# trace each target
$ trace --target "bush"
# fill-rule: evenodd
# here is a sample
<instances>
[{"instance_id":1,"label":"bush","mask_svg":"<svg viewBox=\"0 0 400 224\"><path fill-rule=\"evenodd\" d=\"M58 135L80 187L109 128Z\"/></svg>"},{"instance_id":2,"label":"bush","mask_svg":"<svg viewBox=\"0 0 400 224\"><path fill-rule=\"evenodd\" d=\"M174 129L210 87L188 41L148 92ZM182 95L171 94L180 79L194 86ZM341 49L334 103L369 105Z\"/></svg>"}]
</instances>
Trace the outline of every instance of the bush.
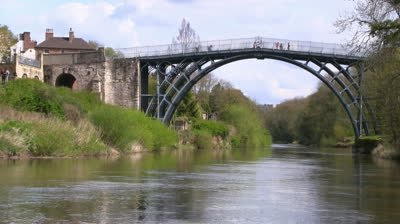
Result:
<instances>
[{"instance_id":1,"label":"bush","mask_svg":"<svg viewBox=\"0 0 400 224\"><path fill-rule=\"evenodd\" d=\"M51 114L60 118L64 116L62 105L56 98L54 89L49 87L45 84L37 80L19 79L14 81L10 81L5 87L2 93L0 100L2 104L9 105L19 110L26 111L38 112L43 113L47 115Z\"/></svg>"},{"instance_id":2,"label":"bush","mask_svg":"<svg viewBox=\"0 0 400 224\"><path fill-rule=\"evenodd\" d=\"M241 105L231 105L221 114L221 118L228 123L233 125L237 130L237 134L232 139L232 146L237 147L253 147L257 148L264 147L271 143L271 138L268 132L263 128L261 119L257 112L252 110L251 109Z\"/></svg>"},{"instance_id":3,"label":"bush","mask_svg":"<svg viewBox=\"0 0 400 224\"><path fill-rule=\"evenodd\" d=\"M94 125L100 129L102 138L105 142L118 148L124 151L128 151L133 143L140 143L149 150L159 149L163 146L167 147L172 146L177 143L177 137L176 133L166 127L160 122L147 117L141 112L109 105L103 105L92 112L89 116Z\"/></svg>"},{"instance_id":4,"label":"bush","mask_svg":"<svg viewBox=\"0 0 400 224\"><path fill-rule=\"evenodd\" d=\"M106 146L101 142L97 133L93 126L87 122L82 122L75 127L68 122L55 119L42 119L44 120L28 121L8 121L0 124L0 149L11 156L17 155L23 152L28 152L34 156L65 156L88 155L94 155L103 152L107 150Z\"/></svg>"},{"instance_id":5,"label":"bush","mask_svg":"<svg viewBox=\"0 0 400 224\"><path fill-rule=\"evenodd\" d=\"M229 129L227 125L221 122L208 120L195 119L193 122L192 127L195 130L200 130L208 132L213 136L219 136L225 139L228 135L229 133Z\"/></svg>"},{"instance_id":6,"label":"bush","mask_svg":"<svg viewBox=\"0 0 400 224\"><path fill-rule=\"evenodd\" d=\"M202 130L197 130L194 132L195 136L194 141L193 143L197 149L212 149L213 145L213 137L208 131Z\"/></svg>"},{"instance_id":7,"label":"bush","mask_svg":"<svg viewBox=\"0 0 400 224\"><path fill-rule=\"evenodd\" d=\"M84 91L78 92L74 92L70 89L65 87L59 87L61 88L56 88L57 98L60 102L63 102L63 104L68 104L76 106L82 112L87 113L98 107L103 104L99 98L97 94L89 92Z\"/></svg>"},{"instance_id":8,"label":"bush","mask_svg":"<svg viewBox=\"0 0 400 224\"><path fill-rule=\"evenodd\" d=\"M160 122L147 117L141 112L115 106L105 105L101 102L97 94L86 92L73 92L69 89L51 87L39 81L30 79L19 79L0 87L0 103L3 123L0 119L0 150L5 151L9 156L24 150L28 151L35 156L51 156L92 155L107 151L105 142L123 151L129 150L134 143L139 143L149 149L158 149L175 145L177 141L177 134ZM16 144L18 139L21 144Z\"/></svg>"}]
</instances>

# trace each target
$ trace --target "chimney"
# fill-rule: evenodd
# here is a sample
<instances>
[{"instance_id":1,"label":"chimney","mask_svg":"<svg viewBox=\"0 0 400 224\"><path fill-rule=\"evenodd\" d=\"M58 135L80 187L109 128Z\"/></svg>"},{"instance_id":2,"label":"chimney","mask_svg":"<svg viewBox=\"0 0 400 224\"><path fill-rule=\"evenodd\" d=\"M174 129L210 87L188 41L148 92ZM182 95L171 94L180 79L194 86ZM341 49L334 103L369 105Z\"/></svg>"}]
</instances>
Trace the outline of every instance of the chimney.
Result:
<instances>
[{"instance_id":1,"label":"chimney","mask_svg":"<svg viewBox=\"0 0 400 224\"><path fill-rule=\"evenodd\" d=\"M27 49L32 47L32 43L30 35L30 32L24 32L23 35L23 51L26 51Z\"/></svg>"},{"instance_id":2,"label":"chimney","mask_svg":"<svg viewBox=\"0 0 400 224\"><path fill-rule=\"evenodd\" d=\"M74 33L72 29L73 28L70 28L69 35L69 42L72 42L74 38Z\"/></svg>"},{"instance_id":3,"label":"chimney","mask_svg":"<svg viewBox=\"0 0 400 224\"><path fill-rule=\"evenodd\" d=\"M47 28L46 31L45 36L45 40L48 40L54 37L53 29L51 29Z\"/></svg>"}]
</instances>

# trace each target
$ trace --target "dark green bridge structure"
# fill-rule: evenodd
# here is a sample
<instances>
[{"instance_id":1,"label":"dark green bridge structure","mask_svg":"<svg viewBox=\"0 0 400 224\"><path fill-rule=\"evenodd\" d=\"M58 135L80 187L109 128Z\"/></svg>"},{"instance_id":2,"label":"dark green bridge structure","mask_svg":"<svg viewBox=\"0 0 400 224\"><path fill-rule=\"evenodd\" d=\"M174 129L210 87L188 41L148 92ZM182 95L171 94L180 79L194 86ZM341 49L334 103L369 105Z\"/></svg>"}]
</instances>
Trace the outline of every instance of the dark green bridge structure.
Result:
<instances>
[{"instance_id":1,"label":"dark green bridge structure","mask_svg":"<svg viewBox=\"0 0 400 224\"><path fill-rule=\"evenodd\" d=\"M214 70L227 64L246 59L271 59L289 63L307 71L323 82L335 95L346 112L351 122L356 138L365 135L372 135L380 132L374 115L361 91L361 85L365 71L364 57L350 51L341 45L313 42L286 40L257 37L255 38L223 40L154 46L120 49L126 58L137 58L140 62L141 84L141 108L147 115L155 117L168 124L171 120L175 111L184 97L199 80ZM157 91L155 95L150 95L148 91L149 73L157 76Z\"/></svg>"}]
</instances>

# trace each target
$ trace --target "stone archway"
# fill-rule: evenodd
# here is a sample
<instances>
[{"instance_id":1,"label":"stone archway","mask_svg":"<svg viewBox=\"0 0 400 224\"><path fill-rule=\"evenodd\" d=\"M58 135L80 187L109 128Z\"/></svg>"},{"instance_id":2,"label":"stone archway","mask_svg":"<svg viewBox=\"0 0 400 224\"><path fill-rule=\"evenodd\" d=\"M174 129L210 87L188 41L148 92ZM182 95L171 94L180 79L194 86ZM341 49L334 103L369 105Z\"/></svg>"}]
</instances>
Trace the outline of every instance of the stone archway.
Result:
<instances>
[{"instance_id":1,"label":"stone archway","mask_svg":"<svg viewBox=\"0 0 400 224\"><path fill-rule=\"evenodd\" d=\"M76 83L76 78L72 75L68 73L62 73L64 74L60 74L57 78L55 84L56 87L65 87L73 89L76 89L77 81Z\"/></svg>"}]
</instances>

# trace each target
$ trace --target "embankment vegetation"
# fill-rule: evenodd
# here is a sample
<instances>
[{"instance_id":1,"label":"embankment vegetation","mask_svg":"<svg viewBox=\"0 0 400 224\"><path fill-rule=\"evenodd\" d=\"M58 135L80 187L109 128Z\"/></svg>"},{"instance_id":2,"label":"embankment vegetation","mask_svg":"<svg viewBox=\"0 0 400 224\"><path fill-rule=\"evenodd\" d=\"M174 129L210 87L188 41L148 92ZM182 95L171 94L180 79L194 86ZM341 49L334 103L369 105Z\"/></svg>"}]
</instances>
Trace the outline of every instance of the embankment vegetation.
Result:
<instances>
[{"instance_id":1,"label":"embankment vegetation","mask_svg":"<svg viewBox=\"0 0 400 224\"><path fill-rule=\"evenodd\" d=\"M352 126L348 118L338 100L330 90L321 83L320 86L316 92L305 98L300 98L286 101L278 105L273 109L267 112L267 126L271 132L274 142L283 143L291 143L295 142L306 145L325 146L349 146L352 140L354 139Z\"/></svg>"},{"instance_id":2,"label":"embankment vegetation","mask_svg":"<svg viewBox=\"0 0 400 224\"><path fill-rule=\"evenodd\" d=\"M376 112L376 116L383 138L383 142L376 153L380 156L387 158L400 158L400 57L400 1L396 0L377 0L371 1L363 0L359 0L355 2L354 11L346 14L335 23L340 31L349 31L353 32L353 38L348 44L353 47L354 51L363 53L368 57L365 66L367 72L364 77L362 89L370 103L372 110Z\"/></svg>"},{"instance_id":3,"label":"embankment vegetation","mask_svg":"<svg viewBox=\"0 0 400 224\"><path fill-rule=\"evenodd\" d=\"M0 87L0 152L5 156L66 156L89 155L107 155L112 147L120 152L128 152L135 147L142 146L149 150L157 150L161 148L174 146L177 142L177 137L176 133L157 121L147 117L140 112L101 103L96 94L84 92L73 92L69 89L51 87L37 80L19 79Z\"/></svg>"},{"instance_id":4,"label":"embankment vegetation","mask_svg":"<svg viewBox=\"0 0 400 224\"><path fill-rule=\"evenodd\" d=\"M211 73L197 83L192 92L185 98L183 103L178 107L177 116L188 118L192 124L192 131L191 136L184 132L184 137L198 148L262 148L271 144L271 137L264 124L265 117L261 110L256 103L247 97L239 90L232 87L232 85L225 81L216 79ZM200 119L198 114L204 114L207 120Z\"/></svg>"}]
</instances>

